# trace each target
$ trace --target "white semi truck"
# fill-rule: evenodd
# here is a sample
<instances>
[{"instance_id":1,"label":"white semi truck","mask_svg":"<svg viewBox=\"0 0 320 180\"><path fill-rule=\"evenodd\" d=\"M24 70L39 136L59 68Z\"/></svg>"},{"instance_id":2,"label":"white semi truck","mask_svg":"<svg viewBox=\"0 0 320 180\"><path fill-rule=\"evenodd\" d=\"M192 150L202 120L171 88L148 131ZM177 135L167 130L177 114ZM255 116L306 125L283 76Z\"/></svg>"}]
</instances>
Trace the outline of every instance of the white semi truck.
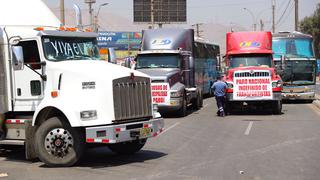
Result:
<instances>
[{"instance_id":1,"label":"white semi truck","mask_svg":"<svg viewBox=\"0 0 320 180\"><path fill-rule=\"evenodd\" d=\"M140 72L99 60L99 55L96 43L96 33L79 31L74 28L59 27L59 21L54 19L45 5L40 0L24 1L13 0L9 2L19 10L23 6L32 6L38 16L28 17L32 12L24 14L25 16L8 21L9 15L5 19L0 18L0 112L1 116L0 125L3 136L0 140L0 148L9 145L20 145L25 146L26 159L38 158L49 166L72 166L77 162L83 153L87 143L104 143L114 152L122 154L130 154L139 151L144 145L149 137L154 137L163 131L164 122L157 110L156 106L151 103L151 80L148 76ZM39 21L35 22L35 18L39 16ZM3 12L6 8L0 8Z\"/></svg>"}]
</instances>

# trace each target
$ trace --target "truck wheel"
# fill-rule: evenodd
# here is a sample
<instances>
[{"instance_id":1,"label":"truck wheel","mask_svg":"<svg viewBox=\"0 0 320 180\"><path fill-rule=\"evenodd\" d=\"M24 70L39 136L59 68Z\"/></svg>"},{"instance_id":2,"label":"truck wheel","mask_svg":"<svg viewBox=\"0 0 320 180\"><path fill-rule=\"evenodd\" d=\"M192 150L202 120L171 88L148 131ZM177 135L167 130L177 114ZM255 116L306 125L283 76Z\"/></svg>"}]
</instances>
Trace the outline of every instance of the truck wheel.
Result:
<instances>
[{"instance_id":1,"label":"truck wheel","mask_svg":"<svg viewBox=\"0 0 320 180\"><path fill-rule=\"evenodd\" d=\"M187 114L187 102L185 97L183 97L182 105L180 109L178 111L178 115L181 117L185 117Z\"/></svg>"},{"instance_id":2,"label":"truck wheel","mask_svg":"<svg viewBox=\"0 0 320 180\"><path fill-rule=\"evenodd\" d=\"M135 153L142 149L145 144L147 140L148 139L139 139L141 140L136 140L128 142L124 142L115 144L112 144L108 145L109 148L112 152L123 155L130 155Z\"/></svg>"},{"instance_id":3,"label":"truck wheel","mask_svg":"<svg viewBox=\"0 0 320 180\"><path fill-rule=\"evenodd\" d=\"M193 104L193 109L198 110L202 107L203 103L203 101L201 93L200 93L196 96L198 97L194 100L192 106Z\"/></svg>"},{"instance_id":4,"label":"truck wheel","mask_svg":"<svg viewBox=\"0 0 320 180\"><path fill-rule=\"evenodd\" d=\"M275 101L273 105L273 114L275 114L280 115L282 111L282 102L280 99L279 101Z\"/></svg>"},{"instance_id":5,"label":"truck wheel","mask_svg":"<svg viewBox=\"0 0 320 180\"><path fill-rule=\"evenodd\" d=\"M85 145L83 133L73 128L67 123L61 120L63 118L56 117L52 117L41 124L36 132L35 137L35 144L36 152L42 162L49 166L71 166L75 164L79 160L83 153Z\"/></svg>"},{"instance_id":6,"label":"truck wheel","mask_svg":"<svg viewBox=\"0 0 320 180\"><path fill-rule=\"evenodd\" d=\"M200 97L200 107L203 107L203 94L201 92Z\"/></svg>"}]
</instances>

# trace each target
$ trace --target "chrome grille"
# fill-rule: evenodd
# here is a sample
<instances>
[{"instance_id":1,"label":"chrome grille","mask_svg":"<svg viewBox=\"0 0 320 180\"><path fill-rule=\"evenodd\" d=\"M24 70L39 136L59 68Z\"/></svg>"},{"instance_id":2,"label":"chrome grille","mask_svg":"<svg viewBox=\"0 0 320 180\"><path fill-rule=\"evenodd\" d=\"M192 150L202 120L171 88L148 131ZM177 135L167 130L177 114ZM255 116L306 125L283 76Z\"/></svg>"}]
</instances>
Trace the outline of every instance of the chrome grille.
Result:
<instances>
[{"instance_id":1,"label":"chrome grille","mask_svg":"<svg viewBox=\"0 0 320 180\"><path fill-rule=\"evenodd\" d=\"M270 75L270 73L265 71L258 71L254 72L236 72L234 73L234 77L269 77Z\"/></svg>"},{"instance_id":2,"label":"chrome grille","mask_svg":"<svg viewBox=\"0 0 320 180\"><path fill-rule=\"evenodd\" d=\"M152 116L151 92L150 79L143 77L135 77L131 80L130 77L126 77L122 78L113 80L114 107L115 111L115 121L131 121L132 119L136 119L150 117Z\"/></svg>"}]
</instances>

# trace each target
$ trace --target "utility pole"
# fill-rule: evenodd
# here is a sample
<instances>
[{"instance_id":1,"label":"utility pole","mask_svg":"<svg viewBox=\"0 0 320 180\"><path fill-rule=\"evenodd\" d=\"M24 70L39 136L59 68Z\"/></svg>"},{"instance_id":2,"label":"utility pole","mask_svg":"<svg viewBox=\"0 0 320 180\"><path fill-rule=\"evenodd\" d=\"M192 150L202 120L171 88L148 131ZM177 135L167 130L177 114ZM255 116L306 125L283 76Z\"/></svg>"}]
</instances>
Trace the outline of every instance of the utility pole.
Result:
<instances>
[{"instance_id":1,"label":"utility pole","mask_svg":"<svg viewBox=\"0 0 320 180\"><path fill-rule=\"evenodd\" d=\"M65 11L64 4L64 0L60 0L60 18L62 25L65 25Z\"/></svg>"},{"instance_id":2,"label":"utility pole","mask_svg":"<svg viewBox=\"0 0 320 180\"><path fill-rule=\"evenodd\" d=\"M196 29L196 35L197 37L201 37L201 33L204 31L200 30L200 26L204 24L202 23L198 23L191 26L194 27L195 25Z\"/></svg>"},{"instance_id":3,"label":"utility pole","mask_svg":"<svg viewBox=\"0 0 320 180\"><path fill-rule=\"evenodd\" d=\"M151 0L151 26L153 30L154 28L154 0Z\"/></svg>"},{"instance_id":4,"label":"utility pole","mask_svg":"<svg viewBox=\"0 0 320 180\"><path fill-rule=\"evenodd\" d=\"M272 32L275 33L275 5L276 7L275 3L276 4L275 0L272 0Z\"/></svg>"},{"instance_id":5,"label":"utility pole","mask_svg":"<svg viewBox=\"0 0 320 180\"><path fill-rule=\"evenodd\" d=\"M262 19L260 19L260 31L263 31L264 29L264 24Z\"/></svg>"},{"instance_id":6,"label":"utility pole","mask_svg":"<svg viewBox=\"0 0 320 180\"><path fill-rule=\"evenodd\" d=\"M94 22L93 18L94 20L93 15L93 11L92 4L96 3L96 0L85 0L85 4L86 2L89 6L89 10L90 20L90 25L92 30L94 30L94 23L93 20Z\"/></svg>"},{"instance_id":7,"label":"utility pole","mask_svg":"<svg viewBox=\"0 0 320 180\"><path fill-rule=\"evenodd\" d=\"M295 31L298 31L299 29L299 21L298 6L298 0L294 0L295 4Z\"/></svg>"}]
</instances>

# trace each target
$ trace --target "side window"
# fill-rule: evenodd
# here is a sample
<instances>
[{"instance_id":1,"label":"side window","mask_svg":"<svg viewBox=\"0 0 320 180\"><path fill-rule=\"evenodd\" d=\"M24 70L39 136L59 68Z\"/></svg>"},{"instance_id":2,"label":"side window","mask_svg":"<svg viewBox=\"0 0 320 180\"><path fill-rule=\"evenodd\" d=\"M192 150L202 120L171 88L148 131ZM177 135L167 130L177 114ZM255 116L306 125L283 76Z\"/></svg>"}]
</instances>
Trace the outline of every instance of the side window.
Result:
<instances>
[{"instance_id":1,"label":"side window","mask_svg":"<svg viewBox=\"0 0 320 180\"><path fill-rule=\"evenodd\" d=\"M40 63L40 59L39 52L37 44L38 43L34 40L30 40L32 41L23 41L19 42L18 46L22 46L23 50L24 60L25 64L29 64L33 69L41 69L41 65L36 63Z\"/></svg>"}]
</instances>

